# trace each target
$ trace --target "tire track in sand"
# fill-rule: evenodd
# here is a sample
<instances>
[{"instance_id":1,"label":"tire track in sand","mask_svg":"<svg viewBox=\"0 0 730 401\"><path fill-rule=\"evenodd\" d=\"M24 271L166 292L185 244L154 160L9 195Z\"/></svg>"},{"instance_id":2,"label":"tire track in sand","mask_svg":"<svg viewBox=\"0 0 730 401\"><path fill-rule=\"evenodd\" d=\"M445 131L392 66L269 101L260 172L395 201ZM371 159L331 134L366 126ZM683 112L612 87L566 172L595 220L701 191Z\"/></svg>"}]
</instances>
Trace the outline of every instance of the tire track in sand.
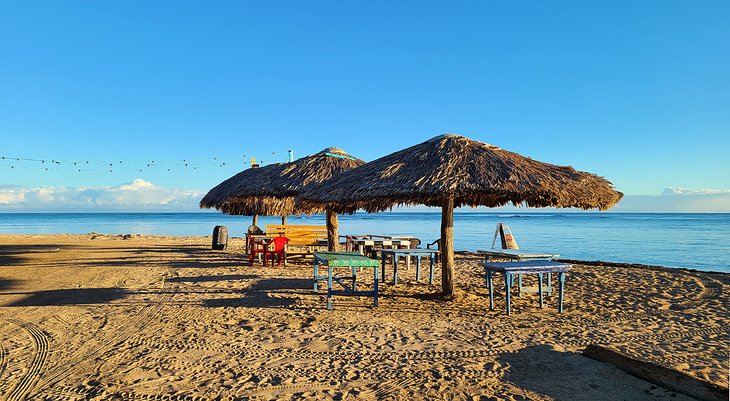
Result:
<instances>
[{"instance_id":1,"label":"tire track in sand","mask_svg":"<svg viewBox=\"0 0 730 401\"><path fill-rule=\"evenodd\" d=\"M6 351L1 341L0 344L0 377L1 379L7 363L6 352Z\"/></svg>"},{"instance_id":2,"label":"tire track in sand","mask_svg":"<svg viewBox=\"0 0 730 401\"><path fill-rule=\"evenodd\" d=\"M164 304L169 303L179 290L179 285L175 282L163 278L161 289L152 306L145 307L132 318L127 320L109 337L99 342L97 346L92 349L86 349L55 369L44 377L34 395L38 395L52 389L57 383L75 373L87 374L92 371L91 367L97 364L99 359L108 354L116 354L122 344L135 334L149 322L160 314L164 308ZM177 277L178 273L169 266L165 266L169 277Z\"/></svg>"},{"instance_id":3,"label":"tire track in sand","mask_svg":"<svg viewBox=\"0 0 730 401\"><path fill-rule=\"evenodd\" d=\"M6 368L7 364L7 352L2 342L0 340L0 394L3 394L6 386L4 385L5 381L3 378L3 374Z\"/></svg>"},{"instance_id":4,"label":"tire track in sand","mask_svg":"<svg viewBox=\"0 0 730 401\"><path fill-rule=\"evenodd\" d=\"M690 276L697 281L699 285L702 289L698 295L694 298L673 306L669 309L680 310L695 309L704 306L709 301L719 298L722 294L723 283L718 280L703 274L691 274Z\"/></svg>"},{"instance_id":5,"label":"tire track in sand","mask_svg":"<svg viewBox=\"0 0 730 401\"><path fill-rule=\"evenodd\" d=\"M3 397L8 394L8 390L11 386L12 383L9 383L8 380L3 378L3 374L6 370L9 363L9 356L8 350L2 342L0 341L0 397ZM15 335L17 331L14 325L6 320L2 320L0 326L0 340L7 339L10 331L13 331Z\"/></svg>"},{"instance_id":6,"label":"tire track in sand","mask_svg":"<svg viewBox=\"0 0 730 401\"><path fill-rule=\"evenodd\" d=\"M39 379L41 374L44 370L48 353L48 339L44 332L34 325L20 320L9 320L14 324L20 327L29 333L35 345L35 352L28 371L4 400L9 401L19 401L25 399Z\"/></svg>"}]
</instances>

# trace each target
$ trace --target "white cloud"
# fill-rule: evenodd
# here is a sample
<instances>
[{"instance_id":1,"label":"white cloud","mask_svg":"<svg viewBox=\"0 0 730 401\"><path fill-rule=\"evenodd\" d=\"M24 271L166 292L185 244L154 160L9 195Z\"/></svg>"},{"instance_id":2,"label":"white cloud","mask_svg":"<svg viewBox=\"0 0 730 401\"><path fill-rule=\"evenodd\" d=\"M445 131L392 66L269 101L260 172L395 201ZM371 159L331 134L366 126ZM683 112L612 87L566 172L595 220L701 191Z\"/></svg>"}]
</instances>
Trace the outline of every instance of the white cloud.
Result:
<instances>
[{"instance_id":1,"label":"white cloud","mask_svg":"<svg viewBox=\"0 0 730 401\"><path fill-rule=\"evenodd\" d=\"M14 186L8 186L0 187L0 211L89 211L112 210L120 211L149 210L197 210L199 201L205 193L199 191L164 188L138 178L129 183L125 183L118 186L106 187L66 187L52 186L37 188L21 188Z\"/></svg>"},{"instance_id":2,"label":"white cloud","mask_svg":"<svg viewBox=\"0 0 730 401\"><path fill-rule=\"evenodd\" d=\"M23 188L18 186L0 185L0 212L45 211L198 211L198 201L205 195L203 191L175 189L158 186L139 178L131 182L109 187L68 187L52 186L37 188ZM730 190L678 188L668 187L658 195L627 195L610 211L623 212L716 212L725 213L730 212ZM518 210L522 212L553 210L545 209L515 208L511 206L496 209L478 208L473 211ZM423 208L415 207L403 210L432 210ZM459 211L468 211L473 209L460 207ZM566 212L574 209L558 209Z\"/></svg>"},{"instance_id":3,"label":"white cloud","mask_svg":"<svg viewBox=\"0 0 730 401\"><path fill-rule=\"evenodd\" d=\"M614 212L654 212L717 213L730 213L730 190L702 189L678 188L668 187L659 194L653 195L625 195L619 203L608 211ZM564 208L566 209L516 207L509 205L496 208L488 208L484 207L472 208L466 207L458 208L459 212L467 212L471 211L478 212L517 212L522 213L555 211L560 212L580 212L580 209ZM439 208L427 208L423 206L413 206L394 209L404 211L439 211ZM596 208L587 212L596 212Z\"/></svg>"},{"instance_id":4,"label":"white cloud","mask_svg":"<svg viewBox=\"0 0 730 401\"><path fill-rule=\"evenodd\" d=\"M716 194L730 194L730 190L701 189L696 189L677 187L666 187L662 193L662 195L693 195Z\"/></svg>"},{"instance_id":5,"label":"white cloud","mask_svg":"<svg viewBox=\"0 0 730 401\"><path fill-rule=\"evenodd\" d=\"M25 201L25 192L22 190L14 188L0 188L0 205L12 204L16 204Z\"/></svg>"},{"instance_id":6,"label":"white cloud","mask_svg":"<svg viewBox=\"0 0 730 401\"><path fill-rule=\"evenodd\" d=\"M611 210L615 211L632 212L706 212L725 213L730 212L730 190L700 189L682 188L668 187L663 190L661 194L657 195L627 195Z\"/></svg>"}]
</instances>

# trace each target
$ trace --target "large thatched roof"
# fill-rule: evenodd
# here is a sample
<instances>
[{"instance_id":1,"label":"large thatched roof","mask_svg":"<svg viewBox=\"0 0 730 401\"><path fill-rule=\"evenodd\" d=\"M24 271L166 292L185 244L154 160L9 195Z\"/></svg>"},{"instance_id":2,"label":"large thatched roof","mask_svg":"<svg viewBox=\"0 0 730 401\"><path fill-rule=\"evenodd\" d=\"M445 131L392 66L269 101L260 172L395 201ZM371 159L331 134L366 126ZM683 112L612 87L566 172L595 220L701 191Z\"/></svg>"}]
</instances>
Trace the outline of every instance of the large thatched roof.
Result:
<instances>
[{"instance_id":1,"label":"large thatched roof","mask_svg":"<svg viewBox=\"0 0 730 401\"><path fill-rule=\"evenodd\" d=\"M209 191L200 203L200 208L215 208L227 214L240 215L285 215L320 212L325 209L320 206L297 207L293 198L308 186L323 182L342 172L364 164L365 162L349 155L339 148L327 148L320 152L288 163L271 164L264 167L247 169L224 181Z\"/></svg>"},{"instance_id":2,"label":"large thatched roof","mask_svg":"<svg viewBox=\"0 0 730 401\"><path fill-rule=\"evenodd\" d=\"M615 190L609 181L590 173L577 171L571 167L555 165L534 160L489 144L452 134L445 134L408 148L391 154L339 175L328 181L305 190L299 198L299 203L307 207L324 206L337 213L351 213L359 209L374 212L386 210L394 206L422 204L430 206L442 206L445 197L454 196L454 206L480 206L496 207L510 203L535 207L567 207L608 209L619 201L623 194Z\"/></svg>"}]
</instances>

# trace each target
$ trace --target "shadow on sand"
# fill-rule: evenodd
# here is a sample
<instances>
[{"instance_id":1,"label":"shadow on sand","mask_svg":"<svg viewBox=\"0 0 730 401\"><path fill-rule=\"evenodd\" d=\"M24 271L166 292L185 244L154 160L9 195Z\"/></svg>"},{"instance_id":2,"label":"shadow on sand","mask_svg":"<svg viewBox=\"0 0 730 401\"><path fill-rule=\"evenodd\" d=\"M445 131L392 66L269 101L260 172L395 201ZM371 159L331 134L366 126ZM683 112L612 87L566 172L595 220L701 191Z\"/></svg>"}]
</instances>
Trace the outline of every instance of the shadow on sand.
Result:
<instances>
[{"instance_id":1,"label":"shadow on sand","mask_svg":"<svg viewBox=\"0 0 730 401\"><path fill-rule=\"evenodd\" d=\"M214 276L200 276L180 277L176 277L165 279L170 282L189 283L210 282L227 281L248 280L260 277L256 275L216 275Z\"/></svg>"},{"instance_id":2,"label":"shadow on sand","mask_svg":"<svg viewBox=\"0 0 730 401\"><path fill-rule=\"evenodd\" d=\"M291 295L301 293L315 295L312 291L312 279L288 278L273 278L260 280L245 290L243 297L237 298L233 298L211 299L203 301L203 306L210 307L244 307L265 308L288 307L294 304L297 300ZM300 292L296 290L308 290Z\"/></svg>"},{"instance_id":3,"label":"shadow on sand","mask_svg":"<svg viewBox=\"0 0 730 401\"><path fill-rule=\"evenodd\" d=\"M617 400L640 400L657 397L678 400L686 400L685 396L664 388L636 378L617 368L583 356L579 353L556 351L546 345L528 347L514 353L504 353L499 355L499 360L502 365L510 365L504 379L522 388L530 390L557 400L577 400L606 399L607 395L614 395Z\"/></svg>"},{"instance_id":4,"label":"shadow on sand","mask_svg":"<svg viewBox=\"0 0 730 401\"><path fill-rule=\"evenodd\" d=\"M51 306L93 304L100 304L109 302L126 297L129 293L125 289L113 287L114 288L93 288L71 289L45 290L28 293L26 297L13 303L7 306Z\"/></svg>"},{"instance_id":5,"label":"shadow on sand","mask_svg":"<svg viewBox=\"0 0 730 401\"><path fill-rule=\"evenodd\" d=\"M69 246L52 244L40 244L38 245L0 245L0 267L7 266L21 265L29 259L26 255L33 253L57 252L63 248L67 248Z\"/></svg>"},{"instance_id":6,"label":"shadow on sand","mask_svg":"<svg viewBox=\"0 0 730 401\"><path fill-rule=\"evenodd\" d=\"M19 281L14 279L8 279L0 278L0 291L11 289L15 288Z\"/></svg>"}]
</instances>

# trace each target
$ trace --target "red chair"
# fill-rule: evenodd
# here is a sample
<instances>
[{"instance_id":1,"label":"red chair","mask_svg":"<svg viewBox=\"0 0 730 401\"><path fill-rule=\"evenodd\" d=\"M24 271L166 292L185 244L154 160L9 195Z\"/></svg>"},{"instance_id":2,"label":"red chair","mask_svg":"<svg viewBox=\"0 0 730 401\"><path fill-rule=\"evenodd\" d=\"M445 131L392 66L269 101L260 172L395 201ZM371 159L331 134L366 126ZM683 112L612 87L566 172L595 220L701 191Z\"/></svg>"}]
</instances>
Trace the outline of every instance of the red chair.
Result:
<instances>
[{"instance_id":1,"label":"red chair","mask_svg":"<svg viewBox=\"0 0 730 401\"><path fill-rule=\"evenodd\" d=\"M253 262L256 255L260 253L264 254L265 259L267 247L270 242L268 239L264 239L262 238L258 239L254 238L250 238L250 244L248 248L249 250L249 261L251 266L253 266Z\"/></svg>"},{"instance_id":2,"label":"red chair","mask_svg":"<svg viewBox=\"0 0 730 401\"><path fill-rule=\"evenodd\" d=\"M281 236L272 239L270 243L266 247L264 253L263 262L265 266L266 264L267 256L271 255L272 268L274 265L274 259L278 254L278 265L281 266L282 261L284 258L284 254L286 246L289 241L288 237Z\"/></svg>"}]
</instances>

